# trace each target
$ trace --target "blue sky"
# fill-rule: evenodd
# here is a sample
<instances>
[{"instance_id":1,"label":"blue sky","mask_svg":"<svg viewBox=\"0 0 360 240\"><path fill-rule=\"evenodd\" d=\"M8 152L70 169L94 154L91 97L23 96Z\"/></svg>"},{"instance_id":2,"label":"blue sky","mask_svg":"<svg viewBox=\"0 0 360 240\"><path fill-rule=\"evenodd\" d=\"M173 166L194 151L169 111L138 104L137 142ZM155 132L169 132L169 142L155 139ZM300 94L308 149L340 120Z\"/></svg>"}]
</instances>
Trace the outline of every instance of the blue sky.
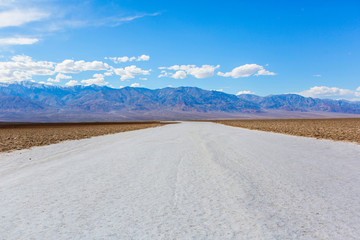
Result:
<instances>
[{"instance_id":1,"label":"blue sky","mask_svg":"<svg viewBox=\"0 0 360 240\"><path fill-rule=\"evenodd\" d=\"M299 93L305 96L351 100L360 99L360 1L141 1L133 0L111 1L90 1L0 0L0 82L10 82L28 80L56 85L93 84L106 85L118 88L122 86L143 86L149 88L161 88L169 86L194 86L206 89L220 90L229 93L249 92L261 95L288 93Z\"/></svg>"}]
</instances>

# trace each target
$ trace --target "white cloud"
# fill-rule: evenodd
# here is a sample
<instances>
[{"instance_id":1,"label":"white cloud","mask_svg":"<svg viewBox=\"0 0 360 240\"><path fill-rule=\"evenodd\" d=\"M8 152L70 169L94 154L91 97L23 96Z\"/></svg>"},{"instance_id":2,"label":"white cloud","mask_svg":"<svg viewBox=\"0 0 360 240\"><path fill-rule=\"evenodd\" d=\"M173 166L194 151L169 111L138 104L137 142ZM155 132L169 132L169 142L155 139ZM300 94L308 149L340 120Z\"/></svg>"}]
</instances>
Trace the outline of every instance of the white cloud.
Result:
<instances>
[{"instance_id":1,"label":"white cloud","mask_svg":"<svg viewBox=\"0 0 360 240\"><path fill-rule=\"evenodd\" d=\"M131 87L144 87L138 83L134 83L129 86Z\"/></svg>"},{"instance_id":2,"label":"white cloud","mask_svg":"<svg viewBox=\"0 0 360 240\"><path fill-rule=\"evenodd\" d=\"M191 68L187 70L185 68L185 71L189 74L194 76L195 77L200 79L205 78L212 77L214 74L215 69L219 68L221 66L219 65L215 66L207 65L202 65L202 67L191 67Z\"/></svg>"},{"instance_id":3,"label":"white cloud","mask_svg":"<svg viewBox=\"0 0 360 240\"><path fill-rule=\"evenodd\" d=\"M143 78L139 78L139 79L145 81L149 79L144 77Z\"/></svg>"},{"instance_id":4,"label":"white cloud","mask_svg":"<svg viewBox=\"0 0 360 240\"><path fill-rule=\"evenodd\" d=\"M0 38L0 45L30 45L35 43L39 41L39 39L35 38L27 38L21 37L18 37L14 38Z\"/></svg>"},{"instance_id":5,"label":"white cloud","mask_svg":"<svg viewBox=\"0 0 360 240\"><path fill-rule=\"evenodd\" d=\"M93 77L95 78L91 79L83 80L80 82L86 85L86 86L91 85L97 85L102 86L110 84L104 80L104 75L102 74L94 74Z\"/></svg>"},{"instance_id":6,"label":"white cloud","mask_svg":"<svg viewBox=\"0 0 360 240\"><path fill-rule=\"evenodd\" d=\"M195 66L197 65L174 65L170 67L159 67L159 69L166 69L176 71L175 73L171 75L171 77L179 79L183 79L187 77L187 75L191 75L195 77L196 78L201 79L211 77L214 75L215 68L216 69L220 67L220 65L215 66L211 65L203 65L200 67ZM159 77L165 77L169 75L166 71L162 71L162 74L159 75Z\"/></svg>"},{"instance_id":7,"label":"white cloud","mask_svg":"<svg viewBox=\"0 0 360 240\"><path fill-rule=\"evenodd\" d=\"M33 76L44 75L50 76L58 73L55 78L49 78L48 81L53 82L60 82L61 79L71 79L71 76L66 75L62 73L77 73L85 71L96 71L109 70L110 66L107 64L99 61L87 62L83 61L65 60L60 63L51 62L47 61L34 61L31 57L23 55L12 56L11 61L0 62L0 81L9 83L17 81L29 80L33 78ZM107 77L110 73L106 73Z\"/></svg>"},{"instance_id":8,"label":"white cloud","mask_svg":"<svg viewBox=\"0 0 360 240\"><path fill-rule=\"evenodd\" d=\"M312 76L316 77L321 77L323 75L318 74L316 74Z\"/></svg>"},{"instance_id":9,"label":"white cloud","mask_svg":"<svg viewBox=\"0 0 360 240\"><path fill-rule=\"evenodd\" d=\"M144 70L135 66L136 65L132 65L124 68L112 68L112 69L116 75L119 75L122 81L135 78L136 75L149 75L151 70Z\"/></svg>"},{"instance_id":10,"label":"white cloud","mask_svg":"<svg viewBox=\"0 0 360 240\"><path fill-rule=\"evenodd\" d=\"M256 76L267 75L271 76L276 75L274 72L271 72L267 70L263 69L260 70L255 74Z\"/></svg>"},{"instance_id":11,"label":"white cloud","mask_svg":"<svg viewBox=\"0 0 360 240\"><path fill-rule=\"evenodd\" d=\"M245 91L240 91L235 95L248 94L256 94L254 92L243 90Z\"/></svg>"},{"instance_id":12,"label":"white cloud","mask_svg":"<svg viewBox=\"0 0 360 240\"><path fill-rule=\"evenodd\" d=\"M67 73L78 73L80 72L94 70L92 71L106 70L110 68L110 66L106 63L99 61L85 62L84 60L76 61L68 59L62 62L57 64L55 70L56 72Z\"/></svg>"},{"instance_id":13,"label":"white cloud","mask_svg":"<svg viewBox=\"0 0 360 240\"><path fill-rule=\"evenodd\" d=\"M137 60L138 61L149 61L150 57L151 56L146 55L142 55L138 57Z\"/></svg>"},{"instance_id":14,"label":"white cloud","mask_svg":"<svg viewBox=\"0 0 360 240\"><path fill-rule=\"evenodd\" d=\"M104 81L104 76L111 76L114 74L119 75L122 81L135 78L138 75L149 75L151 70L144 70L134 65L128 66L124 68L115 68L103 62L99 61L86 62L85 60L76 61L68 59L59 63L44 61L34 61L31 57L22 55L12 56L11 61L0 62L0 82L4 82L9 83L17 81L30 80L35 76L40 75L46 75L51 76L57 73L57 76L48 78L48 82L59 82L63 79L69 79L73 78L63 73L78 73L86 71L106 71L99 75L94 74L94 78L92 79L83 80L82 83L87 84L93 84L104 85L108 83ZM147 78L142 78L142 80L147 80Z\"/></svg>"},{"instance_id":15,"label":"white cloud","mask_svg":"<svg viewBox=\"0 0 360 240\"><path fill-rule=\"evenodd\" d=\"M126 56L122 57L105 57L105 59L108 59L114 62L115 63L121 63L135 60L136 58L133 59Z\"/></svg>"},{"instance_id":16,"label":"white cloud","mask_svg":"<svg viewBox=\"0 0 360 240\"><path fill-rule=\"evenodd\" d=\"M107 25L110 26L115 27L127 22L133 21L133 20L145 17L152 16L157 16L161 14L160 12L157 12L153 13L147 13L130 16L124 17L109 17L104 19L98 20L93 24L99 26L103 25Z\"/></svg>"},{"instance_id":17,"label":"white cloud","mask_svg":"<svg viewBox=\"0 0 360 240\"><path fill-rule=\"evenodd\" d=\"M304 96L304 97L323 98L338 99L359 100L360 98L360 87L355 90L337 88L337 87L318 86L314 86L316 87L313 87L308 90L303 91L297 94Z\"/></svg>"},{"instance_id":18,"label":"white cloud","mask_svg":"<svg viewBox=\"0 0 360 240\"><path fill-rule=\"evenodd\" d=\"M146 55L140 55L142 56L134 57L136 56L130 57L126 56L120 57L106 57L104 58L112 61L115 63L121 63L137 61L148 61L150 58L150 56Z\"/></svg>"},{"instance_id":19,"label":"white cloud","mask_svg":"<svg viewBox=\"0 0 360 240\"><path fill-rule=\"evenodd\" d=\"M231 72L221 73L223 72L218 72L218 74L219 76L236 78L244 77L248 77L254 75L258 76L263 75L275 75L275 73L265 70L264 67L256 64L247 64L234 68Z\"/></svg>"},{"instance_id":20,"label":"white cloud","mask_svg":"<svg viewBox=\"0 0 360 240\"><path fill-rule=\"evenodd\" d=\"M108 15L105 17L96 17L93 11L93 9L89 8L87 1L71 1L64 7L61 1L31 0L0 0L0 29L5 28L12 27L11 31L15 34L17 33L12 30L17 30L13 27L19 27L22 31L26 26L26 32L38 33L41 37L49 35L45 33L62 30L63 31L70 28L109 26L114 27L124 23L133 21L136 19L147 17L156 16L160 14L160 12L148 13L141 13L129 16L119 16L119 12L116 12L115 15ZM7 45L32 44L36 42L35 38L31 39L14 39L17 37L10 39L4 39L12 36L1 35L3 45Z\"/></svg>"},{"instance_id":21,"label":"white cloud","mask_svg":"<svg viewBox=\"0 0 360 240\"><path fill-rule=\"evenodd\" d=\"M187 75L184 71L180 70L178 71L176 71L171 77L175 79L184 79L188 76Z\"/></svg>"},{"instance_id":22,"label":"white cloud","mask_svg":"<svg viewBox=\"0 0 360 240\"><path fill-rule=\"evenodd\" d=\"M47 18L50 14L46 12L34 8L26 9L13 8L5 11L0 12L0 28L20 26L30 22L38 21Z\"/></svg>"},{"instance_id":23,"label":"white cloud","mask_svg":"<svg viewBox=\"0 0 360 240\"><path fill-rule=\"evenodd\" d=\"M83 11L82 10L78 10L79 6L76 7L72 6L72 12L69 7L66 11L76 17L69 19L65 19L66 14L57 14L57 18L55 20L51 21L45 27L42 27L42 30L51 31L56 31L63 30L69 28L93 27L99 27L104 26L115 27L127 22L130 22L136 19L142 18L148 16L156 16L161 13L144 14L129 16L125 17L111 16L103 18L97 18L93 16L91 12L88 12L87 15L92 16L87 18L79 18L79 16L85 14L79 14L79 11ZM83 10L85 12L87 10ZM88 3L83 3L86 4Z\"/></svg>"},{"instance_id":24,"label":"white cloud","mask_svg":"<svg viewBox=\"0 0 360 240\"><path fill-rule=\"evenodd\" d=\"M13 60L15 62L32 62L32 58L30 56L22 55L16 55L12 57L11 56L11 60Z\"/></svg>"},{"instance_id":25,"label":"white cloud","mask_svg":"<svg viewBox=\"0 0 360 240\"><path fill-rule=\"evenodd\" d=\"M103 74L106 76L112 76L113 74L113 72L109 71L108 71Z\"/></svg>"},{"instance_id":26,"label":"white cloud","mask_svg":"<svg viewBox=\"0 0 360 240\"><path fill-rule=\"evenodd\" d=\"M150 75L151 69L145 70L133 65L122 68L115 68L101 61L93 61L87 62L83 60L77 61L68 59L59 63L46 61L34 61L31 57L23 55L12 56L11 61L0 61L0 82L12 83L16 81L31 80L34 76L43 75L52 76L57 73L56 76L47 78L49 82L59 82L63 79L72 79L72 77L63 73L78 73L86 71L101 71L101 75L94 74L94 78L92 79L83 80L82 83L87 84L93 84L104 85L108 83L103 80L105 76L119 75L122 81L135 78L135 76L142 75ZM143 77L139 80L147 80L147 78Z\"/></svg>"},{"instance_id":27,"label":"white cloud","mask_svg":"<svg viewBox=\"0 0 360 240\"><path fill-rule=\"evenodd\" d=\"M69 76L61 73L58 73L55 78L56 79L50 78L48 78L48 81L51 82L59 82L63 79L71 79L72 77L73 76Z\"/></svg>"},{"instance_id":28,"label":"white cloud","mask_svg":"<svg viewBox=\"0 0 360 240\"><path fill-rule=\"evenodd\" d=\"M75 80L71 80L69 81L64 85L68 86L72 86L79 85L79 82Z\"/></svg>"},{"instance_id":29,"label":"white cloud","mask_svg":"<svg viewBox=\"0 0 360 240\"><path fill-rule=\"evenodd\" d=\"M9 83L17 81L29 80L35 75L54 75L54 69L55 63L46 61L34 61L31 57L22 55L12 56L11 61L0 62L0 82L5 82Z\"/></svg>"},{"instance_id":30,"label":"white cloud","mask_svg":"<svg viewBox=\"0 0 360 240\"><path fill-rule=\"evenodd\" d=\"M158 75L158 78L167 77L170 75L164 70L162 70L160 75ZM158 69L162 69L164 68L160 68Z\"/></svg>"}]
</instances>

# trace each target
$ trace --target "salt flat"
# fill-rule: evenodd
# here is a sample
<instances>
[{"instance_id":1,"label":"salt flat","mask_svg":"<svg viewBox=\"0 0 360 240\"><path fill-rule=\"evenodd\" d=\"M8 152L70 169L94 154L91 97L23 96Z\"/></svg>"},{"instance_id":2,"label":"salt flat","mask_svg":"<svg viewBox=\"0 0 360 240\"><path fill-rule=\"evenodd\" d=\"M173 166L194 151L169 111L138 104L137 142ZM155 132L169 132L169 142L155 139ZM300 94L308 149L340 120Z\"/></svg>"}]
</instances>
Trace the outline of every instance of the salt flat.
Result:
<instances>
[{"instance_id":1,"label":"salt flat","mask_svg":"<svg viewBox=\"0 0 360 240\"><path fill-rule=\"evenodd\" d=\"M360 146L352 143L336 142L242 129L210 123L187 122L154 128L66 142L32 149L0 154L0 239L360 239Z\"/></svg>"}]
</instances>

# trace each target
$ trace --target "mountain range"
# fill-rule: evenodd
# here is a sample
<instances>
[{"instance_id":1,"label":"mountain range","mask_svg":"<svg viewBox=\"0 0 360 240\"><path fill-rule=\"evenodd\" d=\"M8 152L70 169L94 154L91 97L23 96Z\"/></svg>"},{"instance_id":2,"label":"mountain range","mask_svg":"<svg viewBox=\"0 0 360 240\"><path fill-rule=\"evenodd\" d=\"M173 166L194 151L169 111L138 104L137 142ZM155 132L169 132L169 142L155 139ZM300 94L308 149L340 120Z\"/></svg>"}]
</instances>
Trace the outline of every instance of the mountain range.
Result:
<instances>
[{"instance_id":1,"label":"mountain range","mask_svg":"<svg viewBox=\"0 0 360 240\"><path fill-rule=\"evenodd\" d=\"M0 121L92 121L123 120L158 120L224 118L253 117L268 117L275 116L279 117L298 116L336 116L343 114L360 114L360 102L337 100L309 98L294 94L271 95L264 97L248 94L235 95L217 91L209 91L194 87L186 87L153 89L126 87L118 89L98 85L65 87L47 85L24 81L11 84L0 84Z\"/></svg>"}]
</instances>

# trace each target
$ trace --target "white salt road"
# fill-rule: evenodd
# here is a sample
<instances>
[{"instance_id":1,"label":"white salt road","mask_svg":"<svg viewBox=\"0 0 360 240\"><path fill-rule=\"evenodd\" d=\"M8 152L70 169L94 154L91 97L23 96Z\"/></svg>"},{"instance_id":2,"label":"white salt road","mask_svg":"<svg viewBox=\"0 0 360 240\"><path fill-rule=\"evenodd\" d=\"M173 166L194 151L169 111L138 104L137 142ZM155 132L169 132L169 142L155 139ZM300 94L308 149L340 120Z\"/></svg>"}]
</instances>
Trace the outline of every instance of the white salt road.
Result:
<instances>
[{"instance_id":1,"label":"white salt road","mask_svg":"<svg viewBox=\"0 0 360 240\"><path fill-rule=\"evenodd\" d=\"M360 145L327 141L236 128L210 123L182 123L161 127L73 141L9 153L0 154L0 239L11 239L360 239Z\"/></svg>"}]
</instances>

